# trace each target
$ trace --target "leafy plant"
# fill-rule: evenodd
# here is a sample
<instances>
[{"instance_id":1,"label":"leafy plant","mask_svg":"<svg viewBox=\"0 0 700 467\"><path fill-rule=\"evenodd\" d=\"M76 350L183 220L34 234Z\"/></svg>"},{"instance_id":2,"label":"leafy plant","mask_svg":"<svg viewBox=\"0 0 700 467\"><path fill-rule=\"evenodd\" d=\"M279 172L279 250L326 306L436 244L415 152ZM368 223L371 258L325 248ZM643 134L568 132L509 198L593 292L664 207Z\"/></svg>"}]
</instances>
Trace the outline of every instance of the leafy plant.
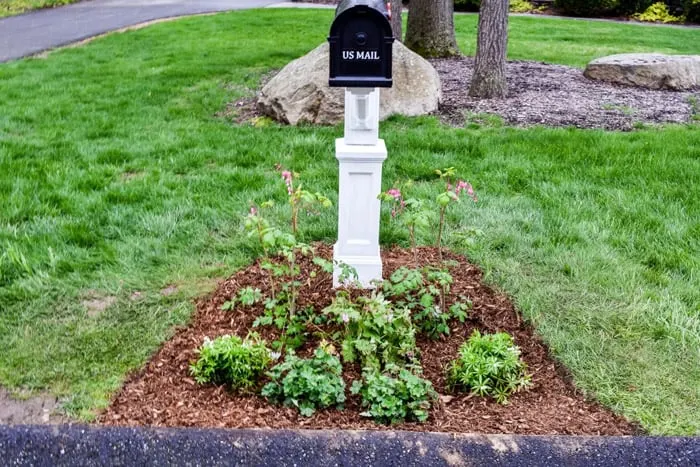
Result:
<instances>
[{"instance_id":1,"label":"leafy plant","mask_svg":"<svg viewBox=\"0 0 700 467\"><path fill-rule=\"evenodd\" d=\"M250 334L245 340L237 336L224 335L213 340L206 338L203 344L197 351L199 355L198 360L190 366L190 372L199 384L211 383L220 384L229 384L232 388L241 389L246 389L256 384L257 380L262 374L270 362L270 352L257 334Z\"/></svg>"},{"instance_id":2,"label":"leafy plant","mask_svg":"<svg viewBox=\"0 0 700 467\"><path fill-rule=\"evenodd\" d=\"M438 231L436 241L436 245L441 263L443 260L441 245L443 232L445 223L445 216L447 208L451 203L460 201L460 192L466 192L473 202L477 203L477 198L470 183L459 179L453 186L453 182L455 175L454 167L450 167L443 170L435 170L435 172L440 178L446 182L446 190L438 195L436 200L439 208L439 218Z\"/></svg>"},{"instance_id":3,"label":"leafy plant","mask_svg":"<svg viewBox=\"0 0 700 467\"><path fill-rule=\"evenodd\" d=\"M389 279L382 282L382 289L385 295L393 300L396 306L408 308L411 312L412 322L419 330L426 333L429 337L434 338L444 335L449 334L449 321L455 317L464 323L471 304L465 297L461 297L462 301L455 303L448 308L446 304L446 296L449 292L453 279L447 270L434 268L412 269L403 267L396 270Z\"/></svg>"},{"instance_id":4,"label":"leafy plant","mask_svg":"<svg viewBox=\"0 0 700 467\"><path fill-rule=\"evenodd\" d=\"M297 408L303 416L311 416L316 410L333 406L341 408L345 400L345 384L341 376L342 367L338 358L331 354L331 349L323 343L315 350L313 358L303 359L297 357L293 351L288 351L284 361L271 369L268 374L271 380L262 390L262 395L272 401Z\"/></svg>"},{"instance_id":5,"label":"leafy plant","mask_svg":"<svg viewBox=\"0 0 700 467\"><path fill-rule=\"evenodd\" d=\"M448 384L455 390L471 391L475 395L494 397L499 403L506 403L509 396L520 389L530 384L530 377L526 371L526 364L520 357L520 349L514 345L511 335L505 333L487 334L483 335L476 329L467 342L460 347L458 358L450 364L447 374Z\"/></svg>"},{"instance_id":6,"label":"leafy plant","mask_svg":"<svg viewBox=\"0 0 700 467\"><path fill-rule=\"evenodd\" d=\"M297 241L298 221L299 212L303 209L310 210L317 206L328 207L332 204L329 199L321 194L303 190L301 184L294 186L295 175L278 165L277 167L286 186L291 213L291 234L273 225L263 217L259 209L253 206L245 220L244 225L249 237L257 238L263 250L263 259L260 267L268 273L272 291L271 297L266 300L264 313L254 321L254 326L274 325L283 332L281 338L273 343L277 349L288 345L294 349L304 343L307 320L314 318L314 309L298 310L297 301L301 284L299 277L301 273L299 265L299 256L313 256L314 252L311 246ZM261 209L273 207L272 200L261 204ZM248 294L242 298L249 301L256 297ZM284 261L273 261L272 256L280 257ZM300 310L303 316L296 316Z\"/></svg>"},{"instance_id":7,"label":"leafy plant","mask_svg":"<svg viewBox=\"0 0 700 467\"><path fill-rule=\"evenodd\" d=\"M395 309L390 302L386 300L381 292L373 291L370 297L359 296L354 302L346 291L339 291L331 305L324 309L324 314L328 315L338 323L345 326L345 333L342 345L342 354L345 362L354 362L359 358L363 367L370 367L379 369L386 364L401 364L407 361L412 361L417 355L417 349L415 341L415 329L411 321L410 313L407 308Z\"/></svg>"},{"instance_id":8,"label":"leafy plant","mask_svg":"<svg viewBox=\"0 0 700 467\"><path fill-rule=\"evenodd\" d=\"M532 11L535 9L534 5L526 0L510 0L509 7L509 11L513 13L524 13Z\"/></svg>"},{"instance_id":9,"label":"leafy plant","mask_svg":"<svg viewBox=\"0 0 700 467\"><path fill-rule=\"evenodd\" d=\"M408 229L415 263L417 266L416 229L430 227L431 220L433 211L421 201L410 198L405 199L401 189L395 187L377 196L382 201L392 203L391 212L392 218L399 218ZM437 196L436 205L439 219L436 243L441 263L443 259L441 247L445 221L445 216L447 208L451 203L460 201L460 194L465 191L474 203L478 200L471 184L462 180L455 181L455 171L453 167L434 171L446 184L446 189ZM404 188L411 185L405 184Z\"/></svg>"},{"instance_id":10,"label":"leafy plant","mask_svg":"<svg viewBox=\"0 0 700 467\"><path fill-rule=\"evenodd\" d=\"M375 368L369 368L364 371L362 381L354 381L351 387L351 393L360 395L362 399L362 407L367 409L360 414L382 423L396 423L408 420L416 420L422 422L427 420L432 401L438 397L430 382L417 375L421 372L418 367L402 368L392 365L383 373Z\"/></svg>"},{"instance_id":11,"label":"leafy plant","mask_svg":"<svg viewBox=\"0 0 700 467\"><path fill-rule=\"evenodd\" d=\"M253 288L248 286L241 289L238 294L237 297L231 300L224 302L221 309L225 311L234 309L236 302L240 303L242 305L247 306L251 306L259 302L262 298L262 292L257 288Z\"/></svg>"},{"instance_id":12,"label":"leafy plant","mask_svg":"<svg viewBox=\"0 0 700 467\"><path fill-rule=\"evenodd\" d=\"M291 210L291 220L292 234L296 237L298 229L298 220L300 209L312 210L317 206L327 208L332 206L331 201L325 196L318 192L314 193L303 189L301 183L295 187L294 182L295 178L298 178L298 174L294 174L290 171L285 169L278 165L277 168L281 173L281 177L285 184L287 189L288 198Z\"/></svg>"},{"instance_id":13,"label":"leafy plant","mask_svg":"<svg viewBox=\"0 0 700 467\"><path fill-rule=\"evenodd\" d=\"M677 23L682 21L682 18L675 16L670 13L666 4L662 2L656 2L651 5L642 13L637 13L631 16L633 18L645 22Z\"/></svg>"}]
</instances>

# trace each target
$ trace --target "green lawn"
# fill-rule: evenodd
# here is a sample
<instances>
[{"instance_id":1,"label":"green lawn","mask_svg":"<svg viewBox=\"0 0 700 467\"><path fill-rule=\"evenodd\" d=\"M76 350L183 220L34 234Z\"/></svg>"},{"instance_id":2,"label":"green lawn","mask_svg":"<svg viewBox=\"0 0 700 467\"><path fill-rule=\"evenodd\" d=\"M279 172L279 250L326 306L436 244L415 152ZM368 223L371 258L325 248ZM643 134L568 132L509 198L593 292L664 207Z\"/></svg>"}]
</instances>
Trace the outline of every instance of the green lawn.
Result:
<instances>
[{"instance_id":1,"label":"green lawn","mask_svg":"<svg viewBox=\"0 0 700 467\"><path fill-rule=\"evenodd\" d=\"M48 390L62 398L66 413L87 419L108 400L128 372L140 366L177 324L185 323L193 308L192 298L212 288L215 281L251 261L256 253L241 236L241 216L253 200L284 199L285 192L272 167L277 161L301 173L308 186L335 196L338 172L331 145L342 128L241 127L215 115L229 102L252 92L264 72L283 65L325 40L332 11L262 10L187 19L102 38L86 46L0 66L0 384L13 388ZM448 128L431 118L394 118L381 126L390 151L384 179L413 178L425 196L434 168L453 165L474 184L480 196L479 205L452 212L448 234L450 246L469 255L485 269L487 279L505 289L574 375L578 385L615 410L639 422L651 433L700 434L700 188L700 132L695 125L621 133L567 129ZM644 49L700 54L700 31L519 17L511 20L510 58L537 59L580 66L595 55ZM335 240L335 212L329 212L304 226L306 239ZM468 52L473 47L475 17L457 18L460 45ZM474 246L466 248L459 232L473 226L485 233ZM382 231L382 242L406 241L406 235L388 224ZM85 300L117 300L104 312L87 311ZM175 284L178 292L164 296L160 290Z\"/></svg>"},{"instance_id":2,"label":"green lawn","mask_svg":"<svg viewBox=\"0 0 700 467\"><path fill-rule=\"evenodd\" d=\"M75 3L81 0L0 0L0 18L13 15L19 14L27 11L44 8L50 8Z\"/></svg>"}]
</instances>

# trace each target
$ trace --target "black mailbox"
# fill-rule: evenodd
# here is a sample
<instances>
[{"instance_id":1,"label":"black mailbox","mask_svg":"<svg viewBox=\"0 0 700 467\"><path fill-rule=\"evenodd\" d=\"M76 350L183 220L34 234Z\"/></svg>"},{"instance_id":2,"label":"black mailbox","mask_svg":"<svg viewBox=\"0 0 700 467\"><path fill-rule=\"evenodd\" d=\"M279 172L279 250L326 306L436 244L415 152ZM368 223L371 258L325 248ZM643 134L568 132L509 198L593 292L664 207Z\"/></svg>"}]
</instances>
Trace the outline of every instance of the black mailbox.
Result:
<instances>
[{"instance_id":1,"label":"black mailbox","mask_svg":"<svg viewBox=\"0 0 700 467\"><path fill-rule=\"evenodd\" d=\"M335 19L331 27L328 39L330 46L330 62L329 85L333 87L392 87L392 46L394 39L389 19L389 13L383 0L344 0L337 6Z\"/></svg>"}]
</instances>

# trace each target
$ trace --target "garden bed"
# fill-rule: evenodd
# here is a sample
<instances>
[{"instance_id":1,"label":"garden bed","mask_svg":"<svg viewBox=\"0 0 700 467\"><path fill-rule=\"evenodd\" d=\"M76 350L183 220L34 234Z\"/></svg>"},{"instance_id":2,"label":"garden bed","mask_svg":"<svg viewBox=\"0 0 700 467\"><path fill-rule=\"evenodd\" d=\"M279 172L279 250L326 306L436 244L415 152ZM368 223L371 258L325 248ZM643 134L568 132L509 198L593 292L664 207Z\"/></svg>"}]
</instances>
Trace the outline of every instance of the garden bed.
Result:
<instances>
[{"instance_id":1,"label":"garden bed","mask_svg":"<svg viewBox=\"0 0 700 467\"><path fill-rule=\"evenodd\" d=\"M446 258L455 262L450 271L454 279L448 303L463 294L474 304L465 323L452 321L450 336L435 340L419 337L418 344L425 378L431 381L439 395L426 423L403 423L390 428L418 431L539 434L623 435L635 433L637 429L626 420L585 397L573 385L565 370L550 357L546 346L522 320L512 304L506 297L483 284L481 271L461 256L446 254ZM221 282L215 292L197 303L197 310L189 326L177 331L139 372L130 376L107 410L98 419L100 424L129 426L136 425L167 426L293 428L383 429L387 427L361 417L359 396L349 396L344 410L330 409L318 411L309 418L300 416L296 410L271 404L261 396L236 394L223 386L197 384L190 374L190 364L198 358L195 351L207 337L212 338L227 334L244 337L252 330L252 323L263 309L261 304L229 311L222 310L222 305L236 296L240 289L247 286L258 287L265 294L269 293L269 281L259 262ZM445 379L445 366L456 357L458 349L476 328L482 332L506 331L512 335L532 376L532 386L511 396L506 406L491 399L448 391ZM323 272L307 258L301 264L299 306L313 305L318 311L329 305L334 294L330 275ZM393 246L383 252L385 278L399 267L413 263L412 252ZM420 264L438 264L437 249L424 247L418 250ZM343 376L348 386L360 376L359 366L345 363ZM316 255L329 259L332 254L330 245L315 245ZM268 342L277 338L276 332L267 328L255 328ZM299 355L307 357L318 342L312 339L299 350Z\"/></svg>"}]
</instances>

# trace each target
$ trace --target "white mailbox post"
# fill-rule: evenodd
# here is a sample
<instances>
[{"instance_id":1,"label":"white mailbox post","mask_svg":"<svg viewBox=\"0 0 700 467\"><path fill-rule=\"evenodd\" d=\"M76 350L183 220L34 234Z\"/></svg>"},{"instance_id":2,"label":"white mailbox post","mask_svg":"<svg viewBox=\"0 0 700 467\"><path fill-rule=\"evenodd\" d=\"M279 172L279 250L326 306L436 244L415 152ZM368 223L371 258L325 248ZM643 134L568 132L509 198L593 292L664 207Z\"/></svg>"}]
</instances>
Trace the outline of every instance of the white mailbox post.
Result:
<instances>
[{"instance_id":1,"label":"white mailbox post","mask_svg":"<svg viewBox=\"0 0 700 467\"><path fill-rule=\"evenodd\" d=\"M377 198L381 191L382 165L387 156L387 151L384 141L378 138L379 120L380 87L392 87L392 46L394 39L389 21L389 13L383 0L342 0L336 10L336 16L329 34L330 52L329 86L345 87L345 116L344 137L336 140L335 149L339 167L338 240L334 247L334 287L340 285L339 277L342 270L337 264L344 263L356 269L360 283L364 288L372 287L372 281L382 279L382 266L379 243L380 202Z\"/></svg>"},{"instance_id":2,"label":"white mailbox post","mask_svg":"<svg viewBox=\"0 0 700 467\"><path fill-rule=\"evenodd\" d=\"M336 139L336 157L339 163L338 240L334 248L334 261L348 264L356 269L359 281L363 287L369 287L372 280L382 280L382 264L380 255L379 238L380 202L377 198L381 191L382 165L387 156L387 151L384 141L378 138L379 104L379 88L348 88L345 92L345 123L344 138ZM334 277L334 285L339 286L338 276L340 272L336 266Z\"/></svg>"}]
</instances>

